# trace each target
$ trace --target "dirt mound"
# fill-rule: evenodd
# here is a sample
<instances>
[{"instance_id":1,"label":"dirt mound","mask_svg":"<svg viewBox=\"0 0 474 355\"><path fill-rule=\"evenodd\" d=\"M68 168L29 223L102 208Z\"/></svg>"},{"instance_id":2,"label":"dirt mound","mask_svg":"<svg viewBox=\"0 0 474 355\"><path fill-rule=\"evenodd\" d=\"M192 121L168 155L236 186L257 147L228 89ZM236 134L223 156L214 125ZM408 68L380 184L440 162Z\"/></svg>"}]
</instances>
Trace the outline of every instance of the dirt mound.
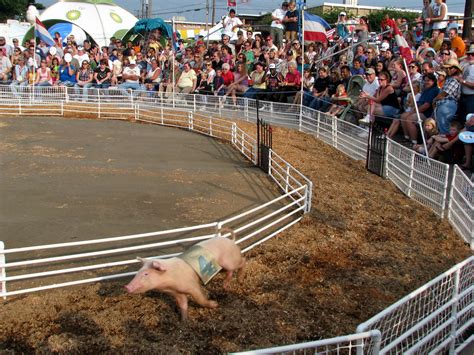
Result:
<instances>
[{"instance_id":1,"label":"dirt mound","mask_svg":"<svg viewBox=\"0 0 474 355\"><path fill-rule=\"evenodd\" d=\"M181 323L173 300L166 295L154 292L144 295L128 295L122 290L126 280L40 293L7 300L2 306L0 330L0 350L17 352L64 353L218 353L259 348L312 340L354 332L357 325L471 254L470 250L454 232L447 222L438 218L427 209L404 196L389 182L367 172L361 162L356 162L308 135L275 127L273 143L277 152L313 181L313 209L300 223L270 241L248 253L248 273L243 285L232 284L228 293L222 289L223 275L219 275L207 287L211 299L219 301L219 308L215 310L203 309L191 303L188 323Z\"/></svg>"}]
</instances>

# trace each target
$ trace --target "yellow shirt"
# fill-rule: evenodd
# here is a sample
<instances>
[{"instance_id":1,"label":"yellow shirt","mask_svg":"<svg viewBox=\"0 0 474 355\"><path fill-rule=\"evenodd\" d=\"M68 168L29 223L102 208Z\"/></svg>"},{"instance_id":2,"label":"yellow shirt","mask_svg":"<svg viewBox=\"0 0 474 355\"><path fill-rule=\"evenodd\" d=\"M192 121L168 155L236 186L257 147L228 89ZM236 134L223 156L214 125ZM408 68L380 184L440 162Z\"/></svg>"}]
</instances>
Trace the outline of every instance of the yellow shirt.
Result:
<instances>
[{"instance_id":1,"label":"yellow shirt","mask_svg":"<svg viewBox=\"0 0 474 355\"><path fill-rule=\"evenodd\" d=\"M182 72L177 85L179 88L192 87L193 87L193 81L197 80L197 78L196 74L192 68L189 72L185 72L185 71Z\"/></svg>"}]
</instances>

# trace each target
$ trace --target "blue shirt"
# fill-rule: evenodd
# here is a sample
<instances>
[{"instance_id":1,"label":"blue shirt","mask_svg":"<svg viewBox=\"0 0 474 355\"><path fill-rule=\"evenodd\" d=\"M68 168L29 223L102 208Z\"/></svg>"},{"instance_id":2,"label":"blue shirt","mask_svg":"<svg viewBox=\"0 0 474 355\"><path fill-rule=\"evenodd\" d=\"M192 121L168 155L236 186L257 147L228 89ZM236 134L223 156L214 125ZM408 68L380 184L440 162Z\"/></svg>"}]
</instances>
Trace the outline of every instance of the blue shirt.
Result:
<instances>
[{"instance_id":1,"label":"blue shirt","mask_svg":"<svg viewBox=\"0 0 474 355\"><path fill-rule=\"evenodd\" d=\"M59 70L60 76L60 80L61 82L65 82L67 81L75 83L77 82L76 77L76 72L75 68L71 63L70 67L71 67L73 71L73 75L69 75L69 68L65 65L60 65Z\"/></svg>"},{"instance_id":2,"label":"blue shirt","mask_svg":"<svg viewBox=\"0 0 474 355\"><path fill-rule=\"evenodd\" d=\"M430 107L425 111L423 113L427 118L432 116L433 112L433 109L431 104L436 96L439 94L440 90L435 84L434 86L430 88L423 91L418 101L418 106L420 106L424 104L425 103L430 103Z\"/></svg>"}]
</instances>

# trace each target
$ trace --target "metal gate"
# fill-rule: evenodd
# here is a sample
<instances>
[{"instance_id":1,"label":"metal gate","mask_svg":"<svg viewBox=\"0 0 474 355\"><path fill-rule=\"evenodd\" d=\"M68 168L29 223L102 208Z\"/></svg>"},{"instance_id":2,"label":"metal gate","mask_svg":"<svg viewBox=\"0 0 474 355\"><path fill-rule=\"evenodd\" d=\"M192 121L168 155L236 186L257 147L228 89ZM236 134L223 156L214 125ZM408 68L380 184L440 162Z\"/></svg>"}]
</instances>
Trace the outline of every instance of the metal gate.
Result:
<instances>
[{"instance_id":1,"label":"metal gate","mask_svg":"<svg viewBox=\"0 0 474 355\"><path fill-rule=\"evenodd\" d=\"M366 165L366 169L373 173L383 177L385 176L385 154L387 143L387 138L385 132L386 129L376 122L372 122L370 126L369 133L367 154Z\"/></svg>"},{"instance_id":2,"label":"metal gate","mask_svg":"<svg viewBox=\"0 0 474 355\"><path fill-rule=\"evenodd\" d=\"M257 158L257 166L261 168L264 172L269 173L269 153L272 148L272 127L268 124L259 118L258 101L257 99L257 147L258 151Z\"/></svg>"}]
</instances>

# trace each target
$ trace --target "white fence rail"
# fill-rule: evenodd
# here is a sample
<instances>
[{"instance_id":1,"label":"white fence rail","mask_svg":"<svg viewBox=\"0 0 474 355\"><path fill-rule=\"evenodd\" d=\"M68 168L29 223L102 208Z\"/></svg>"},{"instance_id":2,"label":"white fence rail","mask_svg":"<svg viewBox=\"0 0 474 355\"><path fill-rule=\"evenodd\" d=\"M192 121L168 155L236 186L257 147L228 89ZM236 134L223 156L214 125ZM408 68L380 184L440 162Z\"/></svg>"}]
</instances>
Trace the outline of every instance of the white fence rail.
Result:
<instances>
[{"instance_id":1,"label":"white fence rail","mask_svg":"<svg viewBox=\"0 0 474 355\"><path fill-rule=\"evenodd\" d=\"M243 355L264 354L307 354L329 355L333 354L337 355L342 354L377 354L380 345L381 337L380 332L376 330L372 331L366 332L310 342L270 348L249 351L234 353L235 354Z\"/></svg>"},{"instance_id":2,"label":"white fence rail","mask_svg":"<svg viewBox=\"0 0 474 355\"><path fill-rule=\"evenodd\" d=\"M451 224L466 242L470 244L472 250L474 247L474 182L465 175L460 168L456 166L453 172L448 212L448 218Z\"/></svg>"},{"instance_id":3,"label":"white fence rail","mask_svg":"<svg viewBox=\"0 0 474 355\"><path fill-rule=\"evenodd\" d=\"M387 143L386 166L386 175L399 189L409 197L432 209L437 214L441 217L444 216L448 187L449 165L430 159L415 152L389 139Z\"/></svg>"},{"instance_id":4,"label":"white fence rail","mask_svg":"<svg viewBox=\"0 0 474 355\"><path fill-rule=\"evenodd\" d=\"M214 116L255 121L256 100L238 98L235 106L229 98L225 103L221 97L193 95L176 95L168 97L157 94L124 92L114 89L89 91L86 99L83 93L69 89L47 88L20 88L14 93L7 87L0 87L0 115L73 115L78 113L111 119L134 119L160 124L185 128L230 142L251 161L256 162L256 143L254 138L244 132L234 123L200 114L203 110ZM473 341L468 332L473 325L474 261L471 257L358 327L358 331L381 330L381 353L461 351L463 347ZM311 202L311 182L275 153L270 151L270 175L286 194L254 209L224 221L172 231L166 231L144 235L119 237L135 239L152 237L159 239L133 246L159 257L168 257L181 251L169 239L171 235L185 233L185 238L177 239L185 243L212 237L223 225L235 228L244 252L267 240L300 220L303 212L309 210ZM79 260L110 256L130 252L129 246L118 245L119 251L101 254L105 251L92 250L75 254L68 250L76 245L64 245L60 247L40 249L32 247L37 255L32 265L9 257L14 254L33 250L5 250L0 253L0 280L2 287L0 295L4 297L16 294L131 275L133 271L123 269L136 261L131 259L102 261L98 263L60 269L36 270L39 265L65 262L64 255L50 256L43 254L50 249L66 248L71 260ZM386 174L404 193L434 210L439 215L443 217L447 198L448 166L425 158L389 140ZM310 109L295 109L295 105L260 102L260 117L271 123L310 133L355 159L365 159L366 141L361 128ZM459 170L454 171L448 217L455 228L472 247L472 184ZM81 271L90 276L79 280L45 283L41 280L41 286L31 286L32 280L68 275ZM377 346L367 348L367 342L359 339L359 346L348 345L339 349L345 354L356 348L358 353L378 353ZM274 352L300 352L307 349L303 343ZM120 274L97 275L96 270L120 268ZM21 282L26 284L7 292L7 285ZM122 239L110 238L110 243L124 243ZM339 353L329 347L321 353ZM35 269L24 272L30 265ZM0 241L0 251L4 247Z\"/></svg>"},{"instance_id":5,"label":"white fence rail","mask_svg":"<svg viewBox=\"0 0 474 355\"><path fill-rule=\"evenodd\" d=\"M269 156L271 177L282 190L283 195L255 208L222 221L218 221L210 224L174 230L95 240L11 249L4 249L3 242L0 254L0 282L2 286L0 297L4 297L43 290L130 276L132 271L117 273L116 269L123 269L137 261L130 259L130 252L145 253L154 257L170 257L182 251L182 245L212 237L224 226L232 227L238 235L238 242L245 252L276 235L299 221L304 213L310 211L312 183L307 178L270 149ZM212 118L190 111L158 107L148 100L141 102L136 100L132 111L112 118L125 118L131 116L138 121L144 121L157 124L183 128L213 137L228 141L240 152L252 162L256 162L256 140L238 127L236 123L227 120ZM85 103L70 102L58 104L47 104L47 108L52 110L61 108L62 113L80 113L96 116L100 113L98 101ZM31 105L31 115L36 114ZM107 97L103 97L102 101L107 102Z\"/></svg>"},{"instance_id":6,"label":"white fence rail","mask_svg":"<svg viewBox=\"0 0 474 355\"><path fill-rule=\"evenodd\" d=\"M380 330L382 339L380 349L380 354L413 354L444 353L448 351L452 353L460 351L466 346L474 341L471 328L474 324L474 256L462 262L400 300L380 313L358 326L357 331L362 332L372 329Z\"/></svg>"}]
</instances>

